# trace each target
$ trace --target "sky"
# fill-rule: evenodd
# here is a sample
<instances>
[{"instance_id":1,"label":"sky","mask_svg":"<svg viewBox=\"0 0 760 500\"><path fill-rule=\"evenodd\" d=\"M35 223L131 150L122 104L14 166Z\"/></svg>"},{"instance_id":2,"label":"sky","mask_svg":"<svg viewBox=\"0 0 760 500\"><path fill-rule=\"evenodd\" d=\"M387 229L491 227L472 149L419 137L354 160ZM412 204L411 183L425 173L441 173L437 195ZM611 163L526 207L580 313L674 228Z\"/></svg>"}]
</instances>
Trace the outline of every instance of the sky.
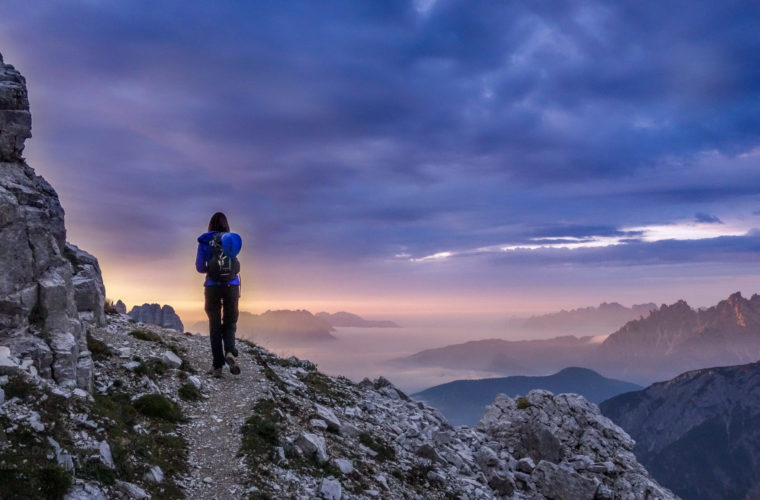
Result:
<instances>
[{"instance_id":1,"label":"sky","mask_svg":"<svg viewBox=\"0 0 760 500\"><path fill-rule=\"evenodd\" d=\"M759 2L610 1L526 2L424 0L371 2L311 1L122 2L102 0L44 2L4 0L0 6L0 53L27 77L34 127L25 152L28 163L55 186L66 212L68 240L99 257L110 299L173 304L187 320L202 319L202 277L193 270L197 238L217 210L227 213L232 229L243 237L242 309L259 312L273 307L356 312L371 318L396 319L421 315L513 315L592 305L605 301L670 303L683 298L696 305L710 305L740 289L746 295L760 291L760 57Z\"/></svg>"}]
</instances>

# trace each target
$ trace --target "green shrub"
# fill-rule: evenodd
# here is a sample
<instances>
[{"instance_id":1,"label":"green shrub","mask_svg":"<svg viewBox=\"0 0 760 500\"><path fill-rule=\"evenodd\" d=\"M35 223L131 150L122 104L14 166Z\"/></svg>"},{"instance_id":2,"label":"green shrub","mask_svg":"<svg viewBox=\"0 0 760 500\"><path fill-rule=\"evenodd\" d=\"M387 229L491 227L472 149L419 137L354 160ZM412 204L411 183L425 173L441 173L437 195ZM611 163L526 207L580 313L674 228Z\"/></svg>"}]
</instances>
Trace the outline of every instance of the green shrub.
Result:
<instances>
[{"instance_id":1,"label":"green shrub","mask_svg":"<svg viewBox=\"0 0 760 500\"><path fill-rule=\"evenodd\" d=\"M25 458L24 464L13 467L3 466L0 470L0 498L34 499L39 498L60 499L70 489L72 482L72 475L53 463L34 463Z\"/></svg>"},{"instance_id":2,"label":"green shrub","mask_svg":"<svg viewBox=\"0 0 760 500\"><path fill-rule=\"evenodd\" d=\"M180 409L176 404L164 396L159 394L147 394L136 399L132 404L136 410L147 417L159 419L174 423L180 422L184 419Z\"/></svg>"},{"instance_id":3,"label":"green shrub","mask_svg":"<svg viewBox=\"0 0 760 500\"><path fill-rule=\"evenodd\" d=\"M160 485L146 485L149 491L155 499L185 498L175 480L187 471L187 443L181 436L169 434L176 430L176 423L153 417L148 418L149 432L134 432L134 426L139 423L146 424L135 406L147 408L152 405L137 401L131 402L129 394L122 392L115 392L107 395L96 394L91 414L97 419L103 421L107 430L108 440L116 466L115 470L106 469L95 462L89 462L82 467L77 468L78 477L92 478L108 485L116 479L132 482L140 482L146 470L146 464L160 466L166 477ZM173 404L167 400L169 408Z\"/></svg>"},{"instance_id":4,"label":"green shrub","mask_svg":"<svg viewBox=\"0 0 760 500\"><path fill-rule=\"evenodd\" d=\"M93 359L95 360L102 361L106 359L113 354L112 352L106 343L92 336L88 330L86 335L87 345L88 350L90 351Z\"/></svg>"},{"instance_id":5,"label":"green shrub","mask_svg":"<svg viewBox=\"0 0 760 500\"><path fill-rule=\"evenodd\" d=\"M241 448L241 452L251 455L260 455L270 453L279 443L279 433L277 427L274 422L264 419L261 415L254 414L246 420L241 430L243 436Z\"/></svg>"},{"instance_id":6,"label":"green shrub","mask_svg":"<svg viewBox=\"0 0 760 500\"><path fill-rule=\"evenodd\" d=\"M8 380L6 384L2 387L5 393L6 399L16 397L23 399L30 395L34 389L34 386L21 375L13 375Z\"/></svg>"},{"instance_id":7,"label":"green shrub","mask_svg":"<svg viewBox=\"0 0 760 500\"><path fill-rule=\"evenodd\" d=\"M526 409L534 405L525 397L521 396L522 397L518 397L516 401L517 409Z\"/></svg>"},{"instance_id":8,"label":"green shrub","mask_svg":"<svg viewBox=\"0 0 760 500\"><path fill-rule=\"evenodd\" d=\"M360 443L376 452L378 460L383 461L395 459L395 451L393 447L378 437L374 437L370 434L366 432L362 432L359 436Z\"/></svg>"},{"instance_id":9,"label":"green shrub","mask_svg":"<svg viewBox=\"0 0 760 500\"><path fill-rule=\"evenodd\" d=\"M163 344L163 341L159 335L153 332L145 330L139 329L135 329L128 334L135 338L141 340L155 342Z\"/></svg>"},{"instance_id":10,"label":"green shrub","mask_svg":"<svg viewBox=\"0 0 760 500\"><path fill-rule=\"evenodd\" d=\"M314 393L333 400L342 406L347 405L350 401L350 395L342 390L331 378L317 371L310 371L299 379Z\"/></svg>"},{"instance_id":11,"label":"green shrub","mask_svg":"<svg viewBox=\"0 0 760 500\"><path fill-rule=\"evenodd\" d=\"M186 382L179 387L178 394L180 398L186 401L198 401L201 397L201 393L199 389L193 384L189 382Z\"/></svg>"},{"instance_id":12,"label":"green shrub","mask_svg":"<svg viewBox=\"0 0 760 500\"><path fill-rule=\"evenodd\" d=\"M150 378L154 378L158 375L163 375L166 371L166 367L161 360L155 358L151 358L143 362L135 368L135 373L139 375L146 375Z\"/></svg>"}]
</instances>

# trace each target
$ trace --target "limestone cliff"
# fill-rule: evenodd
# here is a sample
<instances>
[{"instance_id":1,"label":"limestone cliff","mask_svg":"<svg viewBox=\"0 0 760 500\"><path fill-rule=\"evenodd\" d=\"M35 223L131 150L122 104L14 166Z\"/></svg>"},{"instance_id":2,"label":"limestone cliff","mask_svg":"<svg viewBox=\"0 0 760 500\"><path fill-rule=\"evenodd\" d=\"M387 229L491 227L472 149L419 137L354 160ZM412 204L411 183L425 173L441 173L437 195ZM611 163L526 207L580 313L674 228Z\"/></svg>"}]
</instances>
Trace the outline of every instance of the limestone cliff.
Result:
<instances>
[{"instance_id":1,"label":"limestone cliff","mask_svg":"<svg viewBox=\"0 0 760 500\"><path fill-rule=\"evenodd\" d=\"M0 259L3 263L3 272L0 276L0 345L7 346L12 354L20 359L29 358L44 377L52 378L61 385L90 389L92 363L86 344L85 334L88 324L102 325L105 321L103 314L104 288L96 258L72 246L67 246L64 213L55 190L22 159L25 140L31 136L31 117L25 79L13 66L5 64L0 55Z\"/></svg>"}]
</instances>

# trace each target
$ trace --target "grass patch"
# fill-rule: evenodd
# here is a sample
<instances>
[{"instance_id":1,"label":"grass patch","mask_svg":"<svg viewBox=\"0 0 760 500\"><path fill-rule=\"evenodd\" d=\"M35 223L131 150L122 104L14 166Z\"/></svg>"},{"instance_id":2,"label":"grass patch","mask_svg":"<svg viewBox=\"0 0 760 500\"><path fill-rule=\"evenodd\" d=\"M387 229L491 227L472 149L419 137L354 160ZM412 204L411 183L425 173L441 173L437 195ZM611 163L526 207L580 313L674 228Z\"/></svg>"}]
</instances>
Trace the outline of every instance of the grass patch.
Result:
<instances>
[{"instance_id":1,"label":"grass patch","mask_svg":"<svg viewBox=\"0 0 760 500\"><path fill-rule=\"evenodd\" d=\"M517 398L516 403L517 409L526 409L534 405L525 397L522 396Z\"/></svg>"},{"instance_id":2,"label":"grass patch","mask_svg":"<svg viewBox=\"0 0 760 500\"><path fill-rule=\"evenodd\" d=\"M250 493L248 499L251 500L273 500L272 496L265 492L259 491L254 492Z\"/></svg>"},{"instance_id":3,"label":"grass patch","mask_svg":"<svg viewBox=\"0 0 760 500\"><path fill-rule=\"evenodd\" d=\"M279 415L275 412L276 404L272 399L264 399L258 401L254 407L254 414L246 420L241 429L243 436L241 448L241 452L253 457L269 456L280 443L279 432L277 424L280 419Z\"/></svg>"},{"instance_id":4,"label":"grass patch","mask_svg":"<svg viewBox=\"0 0 760 500\"><path fill-rule=\"evenodd\" d=\"M139 375L145 375L152 379L162 375L166 372L166 367L160 359L152 358L142 362L135 369L135 373Z\"/></svg>"},{"instance_id":5,"label":"grass patch","mask_svg":"<svg viewBox=\"0 0 760 500\"><path fill-rule=\"evenodd\" d=\"M263 456L268 457L279 443L279 432L275 423L255 414L248 418L242 427L241 431L243 435L241 451L255 459Z\"/></svg>"},{"instance_id":6,"label":"grass patch","mask_svg":"<svg viewBox=\"0 0 760 500\"><path fill-rule=\"evenodd\" d=\"M197 401L201 398L201 392L195 385L190 382L186 382L179 387L178 393L179 397L185 401L192 402Z\"/></svg>"},{"instance_id":7,"label":"grass patch","mask_svg":"<svg viewBox=\"0 0 760 500\"><path fill-rule=\"evenodd\" d=\"M140 340L155 342L158 343L163 344L162 338L156 333L141 329L135 329L128 333L133 337Z\"/></svg>"},{"instance_id":8,"label":"grass patch","mask_svg":"<svg viewBox=\"0 0 760 500\"><path fill-rule=\"evenodd\" d=\"M112 355L112 351L107 345L106 343L96 338L88 331L86 335L87 347L91 353L92 359L97 361L101 361L105 360Z\"/></svg>"},{"instance_id":9,"label":"grass patch","mask_svg":"<svg viewBox=\"0 0 760 500\"><path fill-rule=\"evenodd\" d=\"M151 417L146 420L142 413L135 408L138 400L132 403L128 393L113 393L106 395L95 394L95 402L92 408L92 415L106 424L108 440L116 466L115 470L106 469L95 462L89 462L83 467L77 469L77 476L98 480L108 485L116 479L140 483L144 474L154 465L160 466L165 475L164 481L158 485L150 484L145 486L155 499L184 498L183 490L174 482L174 477L187 471L187 444L184 438L174 434L176 423L160 418ZM135 432L133 427L137 424L147 425L149 433Z\"/></svg>"},{"instance_id":10,"label":"grass patch","mask_svg":"<svg viewBox=\"0 0 760 500\"><path fill-rule=\"evenodd\" d=\"M404 474L400 474L400 480L412 486L416 490L418 491L429 483L427 475L430 471L434 470L432 465L419 464L415 464Z\"/></svg>"},{"instance_id":11,"label":"grass patch","mask_svg":"<svg viewBox=\"0 0 760 500\"><path fill-rule=\"evenodd\" d=\"M6 399L10 399L17 396L20 399L24 399L31 394L35 387L34 385L29 382L19 374L9 377L8 382L2 386L6 396Z\"/></svg>"},{"instance_id":12,"label":"grass patch","mask_svg":"<svg viewBox=\"0 0 760 500\"><path fill-rule=\"evenodd\" d=\"M132 404L135 409L140 413L148 417L164 420L168 422L175 423L182 422L184 418L179 407L169 399L162 395L158 394L146 394L136 399Z\"/></svg>"},{"instance_id":13,"label":"grass patch","mask_svg":"<svg viewBox=\"0 0 760 500\"><path fill-rule=\"evenodd\" d=\"M197 373L197 371L186 358L180 356L182 363L179 368L182 372L185 372L193 374Z\"/></svg>"},{"instance_id":14,"label":"grass patch","mask_svg":"<svg viewBox=\"0 0 760 500\"><path fill-rule=\"evenodd\" d=\"M288 390L287 385L274 371L264 359L258 350L252 350L252 354L253 354L257 362L262 369L266 378L273 383L274 383L277 388L285 392Z\"/></svg>"},{"instance_id":15,"label":"grass patch","mask_svg":"<svg viewBox=\"0 0 760 500\"><path fill-rule=\"evenodd\" d=\"M376 452L378 460L383 461L391 460L395 459L395 452L394 448L379 437L374 437L370 434L366 432L362 432L359 436L360 443Z\"/></svg>"},{"instance_id":16,"label":"grass patch","mask_svg":"<svg viewBox=\"0 0 760 500\"><path fill-rule=\"evenodd\" d=\"M72 482L71 474L59 467L54 459L48 459L47 455L53 453L53 448L47 441L42 439L38 434L21 426L16 432L9 433L7 437L9 444L0 449L0 498L34 499L39 498L61 498L70 487ZM0 427L6 428L12 425L10 420L4 414L0 419Z\"/></svg>"},{"instance_id":17,"label":"grass patch","mask_svg":"<svg viewBox=\"0 0 760 500\"><path fill-rule=\"evenodd\" d=\"M336 388L336 384L327 376L314 370L301 377L301 380L312 392L333 400L341 406L345 406L351 402L349 395L341 389Z\"/></svg>"}]
</instances>

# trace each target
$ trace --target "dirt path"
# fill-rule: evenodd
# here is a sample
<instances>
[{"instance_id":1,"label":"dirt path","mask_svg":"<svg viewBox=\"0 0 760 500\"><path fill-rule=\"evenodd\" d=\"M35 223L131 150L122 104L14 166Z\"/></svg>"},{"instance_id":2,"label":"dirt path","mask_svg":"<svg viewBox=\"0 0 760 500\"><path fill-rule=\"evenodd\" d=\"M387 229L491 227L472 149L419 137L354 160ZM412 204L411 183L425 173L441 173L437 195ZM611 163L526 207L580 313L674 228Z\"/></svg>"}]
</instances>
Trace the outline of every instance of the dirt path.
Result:
<instances>
[{"instance_id":1,"label":"dirt path","mask_svg":"<svg viewBox=\"0 0 760 500\"><path fill-rule=\"evenodd\" d=\"M224 367L224 378L217 379L205 374L212 364L208 337L193 338L187 345L187 358L198 371L198 376L202 381L202 391L204 398L198 402L184 405L184 411L190 422L181 426L179 432L188 440L190 472L185 491L187 498L239 499L245 496L246 487L244 483L247 473L242 457L237 456L241 443L240 427L252 413L253 406L266 390L267 381L250 353L242 346L238 346L241 355L237 358L242 374L235 376L230 374L228 368Z\"/></svg>"}]
</instances>

